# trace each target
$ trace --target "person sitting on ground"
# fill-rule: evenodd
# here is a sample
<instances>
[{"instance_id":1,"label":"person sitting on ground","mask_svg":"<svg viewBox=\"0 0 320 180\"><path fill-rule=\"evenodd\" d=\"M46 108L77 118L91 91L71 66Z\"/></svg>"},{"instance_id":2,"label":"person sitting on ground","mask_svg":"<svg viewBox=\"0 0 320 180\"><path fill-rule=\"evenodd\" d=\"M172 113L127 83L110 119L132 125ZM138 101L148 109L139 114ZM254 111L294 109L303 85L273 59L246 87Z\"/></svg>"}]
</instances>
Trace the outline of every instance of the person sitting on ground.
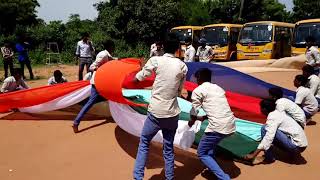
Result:
<instances>
[{"instance_id":1,"label":"person sitting on ground","mask_svg":"<svg viewBox=\"0 0 320 180\"><path fill-rule=\"evenodd\" d=\"M163 46L161 42L156 42L156 48L152 49L150 53L150 57L157 56L163 56L164 54Z\"/></svg>"},{"instance_id":2,"label":"person sitting on ground","mask_svg":"<svg viewBox=\"0 0 320 180\"><path fill-rule=\"evenodd\" d=\"M302 75L297 75L295 78L294 83L294 85L296 88L297 86L295 103L300 106L303 110L306 116L307 122L311 121L311 117L318 112L318 102L317 100L309 88L306 87L307 83L308 83L308 79Z\"/></svg>"},{"instance_id":3,"label":"person sitting on ground","mask_svg":"<svg viewBox=\"0 0 320 180\"><path fill-rule=\"evenodd\" d=\"M205 117L197 117L200 108L202 107L206 114L208 118L209 124L205 131L205 133L202 137L199 144L197 152L200 159L205 166L209 168L210 171L216 175L218 179L222 179L225 180L230 179L229 175L225 173L219 166L214 158L214 153L217 146L220 141L227 137L231 135L236 131L235 122L235 117L229 105L226 97L225 92L222 88L215 84L211 84L211 70L205 68L198 71L195 76L199 85L193 92L191 97L192 101L192 108L190 112L192 121L189 121L190 128L195 122L198 119L202 121L206 119Z\"/></svg>"},{"instance_id":4,"label":"person sitting on ground","mask_svg":"<svg viewBox=\"0 0 320 180\"><path fill-rule=\"evenodd\" d=\"M60 70L55 70L54 73L54 77L53 75L50 79L49 77L48 84L49 85L53 85L62 83L66 83L67 81L67 79L65 78Z\"/></svg>"},{"instance_id":5,"label":"person sitting on ground","mask_svg":"<svg viewBox=\"0 0 320 180\"><path fill-rule=\"evenodd\" d=\"M307 87L311 90L312 93L316 98L320 98L320 78L316 75L314 73L314 69L313 67L309 65L306 65L302 67L303 75L304 76L308 79Z\"/></svg>"},{"instance_id":6,"label":"person sitting on ground","mask_svg":"<svg viewBox=\"0 0 320 180\"><path fill-rule=\"evenodd\" d=\"M211 61L212 59L213 61L214 55L215 54L213 50L210 46L207 45L207 40L205 38L201 38L199 41L200 45L197 50L196 57L199 61L200 62L207 62L207 63Z\"/></svg>"},{"instance_id":7,"label":"person sitting on ground","mask_svg":"<svg viewBox=\"0 0 320 180\"><path fill-rule=\"evenodd\" d=\"M270 88L269 90L269 94L272 100L273 99L275 102L276 106L276 110L281 111L279 112L284 112L286 113L296 121L303 127L306 125L306 117L304 112L297 104L290 100L286 98L283 98L283 92L281 88Z\"/></svg>"},{"instance_id":8,"label":"person sitting on ground","mask_svg":"<svg viewBox=\"0 0 320 180\"><path fill-rule=\"evenodd\" d=\"M21 69L14 69L13 72L13 76L11 76L5 79L3 84L1 88L1 93L5 93L12 92L25 89L29 89L28 85L25 82L22 77Z\"/></svg>"},{"instance_id":9,"label":"person sitting on ground","mask_svg":"<svg viewBox=\"0 0 320 180\"><path fill-rule=\"evenodd\" d=\"M192 44L192 40L191 38L187 38L187 40L185 42L187 47L184 56L185 54L184 61L185 62L194 62L196 53L196 51Z\"/></svg>"},{"instance_id":10,"label":"person sitting on ground","mask_svg":"<svg viewBox=\"0 0 320 180\"><path fill-rule=\"evenodd\" d=\"M113 60L113 58L110 53L113 53L115 46L114 42L110 40L103 41L103 45L105 50L102 51L97 54L95 62L91 64L89 69L93 72L90 82L91 86L91 94L88 101L87 102L83 107L75 119L73 125L73 129L74 133L78 133L79 132L78 127L83 117L86 113L88 111L89 111L92 106L97 103L105 100L98 92L95 86L94 78L95 76L96 70L100 67L105 63L111 60Z\"/></svg>"},{"instance_id":11,"label":"person sitting on ground","mask_svg":"<svg viewBox=\"0 0 320 180\"><path fill-rule=\"evenodd\" d=\"M306 148L308 144L307 138L305 133L301 126L297 122L284 112L276 111L276 103L272 100L262 100L260 103L261 112L268 117L265 125L261 129L261 135L262 139L256 150L252 153L245 156L244 159L247 160L254 160L252 164L267 163L272 163L276 160L273 154L273 145L287 152L292 160L298 159ZM265 156L256 158L260 153L262 151L264 151Z\"/></svg>"},{"instance_id":12,"label":"person sitting on ground","mask_svg":"<svg viewBox=\"0 0 320 180\"><path fill-rule=\"evenodd\" d=\"M314 73L317 75L319 75L320 67L320 52L318 48L318 47L315 46L315 38L312 36L310 36L306 38L306 48L307 46L306 55L305 53L307 61L306 64L311 65L314 69Z\"/></svg>"}]
</instances>

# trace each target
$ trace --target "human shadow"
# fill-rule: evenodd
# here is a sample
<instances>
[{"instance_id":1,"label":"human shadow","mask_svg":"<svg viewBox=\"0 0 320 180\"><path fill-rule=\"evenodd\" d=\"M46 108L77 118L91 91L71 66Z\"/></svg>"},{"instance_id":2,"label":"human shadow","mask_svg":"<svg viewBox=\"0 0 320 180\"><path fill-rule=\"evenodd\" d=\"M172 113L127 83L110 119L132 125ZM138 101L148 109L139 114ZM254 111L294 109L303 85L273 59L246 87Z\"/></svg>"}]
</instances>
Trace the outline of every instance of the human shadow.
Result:
<instances>
[{"instance_id":1,"label":"human shadow","mask_svg":"<svg viewBox=\"0 0 320 180\"><path fill-rule=\"evenodd\" d=\"M307 126L313 126L317 124L317 122L313 121L311 121L307 123Z\"/></svg>"},{"instance_id":2,"label":"human shadow","mask_svg":"<svg viewBox=\"0 0 320 180\"><path fill-rule=\"evenodd\" d=\"M100 123L94 125L81 129L80 129L78 133L81 133L94 128L101 126L105 124L115 122L111 119L105 119L107 120Z\"/></svg>"},{"instance_id":3,"label":"human shadow","mask_svg":"<svg viewBox=\"0 0 320 180\"><path fill-rule=\"evenodd\" d=\"M175 147L175 179L192 180L197 176L202 173L205 168L200 161L197 156L195 148L189 151L185 151ZM120 147L129 155L133 158L137 157L136 156L139 142L139 138L129 134L124 131L118 126L115 130L115 136ZM147 170L148 169L164 168L164 161L162 155L162 144L158 143L151 143L150 148L148 159L146 166ZM240 169L236 166L232 160L218 158L218 162L223 170L227 173L233 178L238 177L241 173ZM160 174L156 174L149 179L153 180L157 180L164 179L164 169ZM211 175L210 179L216 177L213 175Z\"/></svg>"},{"instance_id":4,"label":"human shadow","mask_svg":"<svg viewBox=\"0 0 320 180\"><path fill-rule=\"evenodd\" d=\"M275 156L276 160L286 163L296 165L303 165L307 164L307 161L302 155L292 156L291 155L287 153L283 150L277 147L273 146L272 148L274 156Z\"/></svg>"}]
</instances>

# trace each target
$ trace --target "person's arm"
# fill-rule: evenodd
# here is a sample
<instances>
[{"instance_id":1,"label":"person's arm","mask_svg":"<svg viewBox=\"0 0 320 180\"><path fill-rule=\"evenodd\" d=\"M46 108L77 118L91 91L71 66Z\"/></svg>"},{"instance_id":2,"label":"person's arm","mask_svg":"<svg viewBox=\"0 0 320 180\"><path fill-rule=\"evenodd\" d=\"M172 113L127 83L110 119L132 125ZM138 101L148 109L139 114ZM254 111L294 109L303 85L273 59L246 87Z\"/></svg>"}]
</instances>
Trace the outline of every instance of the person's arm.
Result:
<instances>
[{"instance_id":1,"label":"person's arm","mask_svg":"<svg viewBox=\"0 0 320 180\"><path fill-rule=\"evenodd\" d=\"M302 91L296 93L295 103L301 107L304 97L305 98L301 92Z\"/></svg>"},{"instance_id":2,"label":"person's arm","mask_svg":"<svg viewBox=\"0 0 320 180\"><path fill-rule=\"evenodd\" d=\"M75 53L77 58L81 57L80 56L80 47L79 42L77 43L76 52Z\"/></svg>"},{"instance_id":3,"label":"person's arm","mask_svg":"<svg viewBox=\"0 0 320 180\"><path fill-rule=\"evenodd\" d=\"M154 50L151 50L150 53L149 58L150 56L150 58L154 56Z\"/></svg>"},{"instance_id":4,"label":"person's arm","mask_svg":"<svg viewBox=\"0 0 320 180\"><path fill-rule=\"evenodd\" d=\"M202 106L203 99L205 96L204 92L202 90L200 86L193 91L191 98L192 102L192 107L190 111L191 121L189 122L189 126L192 126L197 119L201 119L202 118L197 116Z\"/></svg>"},{"instance_id":5,"label":"person's arm","mask_svg":"<svg viewBox=\"0 0 320 180\"><path fill-rule=\"evenodd\" d=\"M8 92L8 90L10 83L5 80L3 84L2 83L1 92L4 93Z\"/></svg>"},{"instance_id":6,"label":"person's arm","mask_svg":"<svg viewBox=\"0 0 320 180\"><path fill-rule=\"evenodd\" d=\"M21 85L20 83L21 87L23 87L25 89L29 89L29 87L25 82L25 81L21 79Z\"/></svg>"},{"instance_id":7,"label":"person's arm","mask_svg":"<svg viewBox=\"0 0 320 180\"><path fill-rule=\"evenodd\" d=\"M152 75L152 73L157 67L158 66L157 59L156 57L152 57L154 58L150 58L142 69L142 70L137 73L135 77L135 82L142 81L146 78Z\"/></svg>"},{"instance_id":8,"label":"person's arm","mask_svg":"<svg viewBox=\"0 0 320 180\"><path fill-rule=\"evenodd\" d=\"M8 56L12 58L14 56L14 52L12 48L10 48L10 55Z\"/></svg>"},{"instance_id":9,"label":"person's arm","mask_svg":"<svg viewBox=\"0 0 320 180\"><path fill-rule=\"evenodd\" d=\"M317 67L318 66L319 68L320 64L320 52L318 51L312 51L311 56L315 59L315 63Z\"/></svg>"},{"instance_id":10,"label":"person's arm","mask_svg":"<svg viewBox=\"0 0 320 180\"><path fill-rule=\"evenodd\" d=\"M199 60L200 52L200 47L198 47L195 57L195 60Z\"/></svg>"},{"instance_id":11,"label":"person's arm","mask_svg":"<svg viewBox=\"0 0 320 180\"><path fill-rule=\"evenodd\" d=\"M190 50L189 55L189 60L190 60L194 61L195 59L196 52L195 49L191 49L193 50Z\"/></svg>"},{"instance_id":12,"label":"person's arm","mask_svg":"<svg viewBox=\"0 0 320 180\"><path fill-rule=\"evenodd\" d=\"M184 64L183 65L182 70L181 74L182 72L182 78L180 79L182 79L180 83L178 91L179 95L181 94L184 84L185 80L186 82L186 77L188 70L187 66Z\"/></svg>"},{"instance_id":13,"label":"person's arm","mask_svg":"<svg viewBox=\"0 0 320 180\"><path fill-rule=\"evenodd\" d=\"M315 95L316 95L316 94L319 84L320 83L312 79L310 79L309 82L310 87L309 87L312 94Z\"/></svg>"},{"instance_id":14,"label":"person's arm","mask_svg":"<svg viewBox=\"0 0 320 180\"><path fill-rule=\"evenodd\" d=\"M95 54L95 49L93 45L92 41L87 42L89 43L90 51L91 49L92 54Z\"/></svg>"},{"instance_id":15,"label":"person's arm","mask_svg":"<svg viewBox=\"0 0 320 180\"><path fill-rule=\"evenodd\" d=\"M51 78L53 77L49 78L48 83L48 85L53 85L54 83L53 82L53 78Z\"/></svg>"},{"instance_id":16,"label":"person's arm","mask_svg":"<svg viewBox=\"0 0 320 180\"><path fill-rule=\"evenodd\" d=\"M1 47L1 52L4 59L5 57L4 47Z\"/></svg>"},{"instance_id":17,"label":"person's arm","mask_svg":"<svg viewBox=\"0 0 320 180\"><path fill-rule=\"evenodd\" d=\"M269 149L270 148L275 137L276 132L279 126L281 121L277 119L271 118L268 117L265 128L266 132L266 133L262 140L258 146L255 152L252 153L245 156L244 158L247 160L251 160L258 156L261 151L264 151Z\"/></svg>"}]
</instances>

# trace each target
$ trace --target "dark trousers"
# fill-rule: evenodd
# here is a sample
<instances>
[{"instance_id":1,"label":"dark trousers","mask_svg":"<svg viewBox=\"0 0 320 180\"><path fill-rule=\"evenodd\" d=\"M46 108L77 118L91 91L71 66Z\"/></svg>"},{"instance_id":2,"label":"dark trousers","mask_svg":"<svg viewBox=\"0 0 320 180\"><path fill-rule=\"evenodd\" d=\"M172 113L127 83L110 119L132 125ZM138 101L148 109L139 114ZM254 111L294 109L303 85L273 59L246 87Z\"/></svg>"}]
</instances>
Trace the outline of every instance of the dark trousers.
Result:
<instances>
[{"instance_id":1,"label":"dark trousers","mask_svg":"<svg viewBox=\"0 0 320 180\"><path fill-rule=\"evenodd\" d=\"M79 61L79 71L78 78L79 76L79 81L83 80L83 75L84 67L86 66L87 73L89 72L89 68L92 62L92 58L81 58L80 56Z\"/></svg>"},{"instance_id":2,"label":"dark trousers","mask_svg":"<svg viewBox=\"0 0 320 180\"><path fill-rule=\"evenodd\" d=\"M9 59L4 59L4 64L5 78L9 77L8 76L8 69L10 69L10 73L12 77L13 73L13 59L11 58L7 58Z\"/></svg>"},{"instance_id":3,"label":"dark trousers","mask_svg":"<svg viewBox=\"0 0 320 180\"><path fill-rule=\"evenodd\" d=\"M20 61L20 64L23 77L25 80L24 69L25 64L28 70L30 75L30 79L34 79L34 76L32 70L31 63L29 59L27 59L23 61Z\"/></svg>"}]
</instances>

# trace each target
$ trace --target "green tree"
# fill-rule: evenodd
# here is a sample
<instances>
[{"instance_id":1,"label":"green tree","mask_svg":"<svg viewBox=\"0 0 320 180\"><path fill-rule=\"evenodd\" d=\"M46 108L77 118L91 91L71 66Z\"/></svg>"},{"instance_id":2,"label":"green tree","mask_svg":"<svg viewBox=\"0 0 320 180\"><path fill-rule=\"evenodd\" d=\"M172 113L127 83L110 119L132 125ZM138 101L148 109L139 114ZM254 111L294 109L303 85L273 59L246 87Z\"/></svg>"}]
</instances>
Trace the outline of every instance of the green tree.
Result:
<instances>
[{"instance_id":1,"label":"green tree","mask_svg":"<svg viewBox=\"0 0 320 180\"><path fill-rule=\"evenodd\" d=\"M39 4L37 0L9 0L11 1L5 0L0 0L0 33L6 34L10 34L14 32L17 25L18 24L22 26L26 26L37 23L36 15L36 11L35 8L39 6Z\"/></svg>"},{"instance_id":2,"label":"green tree","mask_svg":"<svg viewBox=\"0 0 320 180\"><path fill-rule=\"evenodd\" d=\"M307 19L320 18L320 1L318 0L293 0L294 5L293 12L293 17L294 21L297 21Z\"/></svg>"}]
</instances>

